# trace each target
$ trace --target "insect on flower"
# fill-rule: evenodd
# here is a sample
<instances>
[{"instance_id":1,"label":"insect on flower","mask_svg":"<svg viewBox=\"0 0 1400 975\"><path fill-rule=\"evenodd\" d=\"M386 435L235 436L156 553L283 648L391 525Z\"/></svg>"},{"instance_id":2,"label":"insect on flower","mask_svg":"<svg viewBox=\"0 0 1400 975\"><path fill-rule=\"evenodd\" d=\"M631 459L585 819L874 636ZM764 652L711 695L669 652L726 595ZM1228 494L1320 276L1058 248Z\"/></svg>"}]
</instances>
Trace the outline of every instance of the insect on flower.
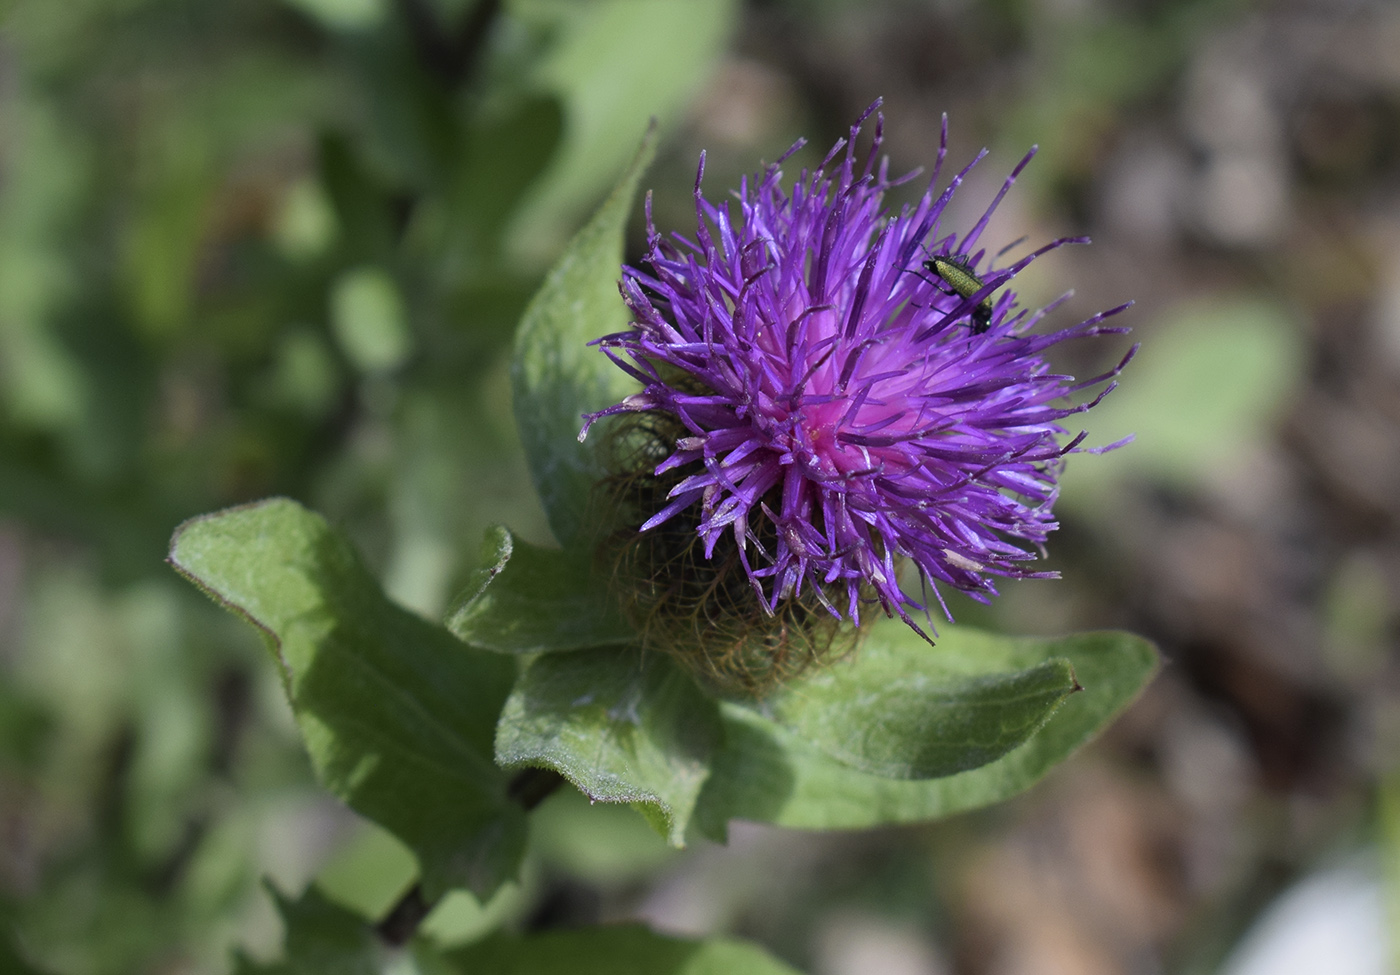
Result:
<instances>
[{"instance_id":1,"label":"insect on flower","mask_svg":"<svg viewBox=\"0 0 1400 975\"><path fill-rule=\"evenodd\" d=\"M1043 354L1062 341L1127 331L1103 324L1126 304L1057 331L1038 328L1059 301L1035 312L1020 308L1005 285L1034 259L1080 238L1057 239L1004 268L974 273L985 252L977 247L993 212L1035 151L1024 156L977 223L961 235L943 228L945 207L983 151L940 192L936 188L947 148L947 120L929 186L918 200L894 213L884 205L884 192L914 176L892 179L880 154L883 119L877 114L872 148L859 154L854 145L876 102L818 166L785 190L781 165L799 145L739 187L732 202L712 202L703 194L704 154L694 188L697 222L693 236L657 232L647 199L648 247L641 267L624 267L620 290L634 319L628 329L595 342L643 388L616 405L587 416L580 439L603 417L631 417L612 424L630 450L615 482L633 512L628 577L648 594L633 615L662 642L746 641L749 623L728 627L737 615L772 623L737 668L750 685L768 679L752 677L819 618L860 622L863 607L874 605L924 634L910 611L927 614L928 598L916 599L900 586L900 567L910 565L947 614L939 586L950 586L986 602L998 577L1043 578L1054 574L1028 569L1056 524L1051 511L1066 455L1113 448L1088 448L1062 424L1103 399L1133 350L1105 374L1081 382L1051 370ZM683 633L663 624L682 615ZM1105 387L1086 402L1085 389Z\"/></svg>"},{"instance_id":2,"label":"insect on flower","mask_svg":"<svg viewBox=\"0 0 1400 975\"><path fill-rule=\"evenodd\" d=\"M947 256L935 255L923 265L926 270L945 281L955 294L965 299L971 299L986 287L969 264L967 255ZM989 293L973 307L971 314L973 335L981 334L989 330L994 307L993 296Z\"/></svg>"}]
</instances>

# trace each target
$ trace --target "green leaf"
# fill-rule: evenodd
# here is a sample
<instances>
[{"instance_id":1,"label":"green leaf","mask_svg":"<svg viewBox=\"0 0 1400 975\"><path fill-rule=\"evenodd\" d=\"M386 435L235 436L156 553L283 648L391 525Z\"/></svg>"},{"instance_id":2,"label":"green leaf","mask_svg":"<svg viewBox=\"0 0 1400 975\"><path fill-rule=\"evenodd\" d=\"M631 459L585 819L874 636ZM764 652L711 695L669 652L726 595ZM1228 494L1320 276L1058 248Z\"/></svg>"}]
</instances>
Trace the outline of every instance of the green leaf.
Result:
<instances>
[{"instance_id":1,"label":"green leaf","mask_svg":"<svg viewBox=\"0 0 1400 975\"><path fill-rule=\"evenodd\" d=\"M543 766L554 768L594 800L634 803L654 822L664 823L669 842L681 847L687 823L709 771L709 760L719 740L719 722L716 702L702 694L694 682L665 656L612 647L538 656L518 681L502 713L496 740L496 760L506 767Z\"/></svg>"},{"instance_id":2,"label":"green leaf","mask_svg":"<svg viewBox=\"0 0 1400 975\"><path fill-rule=\"evenodd\" d=\"M381 268L366 266L344 272L332 285L330 299L330 320L332 331L347 359L362 373L370 374L392 370L403 364L413 350L413 338L409 329L403 299L393 278Z\"/></svg>"},{"instance_id":3,"label":"green leaf","mask_svg":"<svg viewBox=\"0 0 1400 975\"><path fill-rule=\"evenodd\" d=\"M255 963L239 953L235 961L235 975L379 975L381 949L373 930L362 918L330 902L312 887L294 902L269 888L285 927L284 960L267 965Z\"/></svg>"},{"instance_id":4,"label":"green leaf","mask_svg":"<svg viewBox=\"0 0 1400 975\"><path fill-rule=\"evenodd\" d=\"M1092 737L1128 705L1156 671L1158 656L1150 643L1131 634L1114 632L1083 633L1060 638L1011 638L952 627L925 653L942 656L946 668L972 674L1031 668L1058 657L1069 660L1084 690L1069 697L1040 731L1023 744L989 765L941 778L913 781L879 777L839 762L794 731L748 707L727 703L722 706L726 745L713 757L712 772L694 812L697 825L708 835L723 839L731 817L810 829L846 829L926 821L1001 801L1027 788Z\"/></svg>"},{"instance_id":5,"label":"green leaf","mask_svg":"<svg viewBox=\"0 0 1400 975\"><path fill-rule=\"evenodd\" d=\"M333 209L340 247L346 260L366 264L388 264L396 252L398 234L394 219L394 189L382 174L363 159L360 143L344 134L328 130L320 136L318 150L318 166L321 183Z\"/></svg>"},{"instance_id":6,"label":"green leaf","mask_svg":"<svg viewBox=\"0 0 1400 975\"><path fill-rule=\"evenodd\" d=\"M523 653L578 649L631 642L636 636L621 617L614 599L584 553L539 548L514 537L508 529L498 526L487 532L482 561L487 567L477 571L462 600L448 614L447 627L462 640L473 645L502 652Z\"/></svg>"},{"instance_id":7,"label":"green leaf","mask_svg":"<svg viewBox=\"0 0 1400 975\"><path fill-rule=\"evenodd\" d=\"M377 919L386 916L416 882L419 870L416 857L397 837L372 822L362 822L356 832L347 840L342 841L316 875L314 882L317 889L330 900L363 918Z\"/></svg>"},{"instance_id":8,"label":"green leaf","mask_svg":"<svg viewBox=\"0 0 1400 975\"><path fill-rule=\"evenodd\" d=\"M755 946L723 938L692 941L662 936L636 924L551 932L523 937L499 934L449 954L446 959L465 973L487 972L497 975L673 975L796 975L796 971Z\"/></svg>"},{"instance_id":9,"label":"green leaf","mask_svg":"<svg viewBox=\"0 0 1400 975\"><path fill-rule=\"evenodd\" d=\"M872 775L900 779L936 779L988 764L1029 739L1078 687L1071 663L1063 658L1047 659L1027 668L1004 673L967 673L969 663L981 664L945 651L942 645L933 649L904 624L881 620L852 660L834 665L784 687L762 704L761 711L835 760Z\"/></svg>"},{"instance_id":10,"label":"green leaf","mask_svg":"<svg viewBox=\"0 0 1400 975\"><path fill-rule=\"evenodd\" d=\"M175 531L169 559L172 565L222 604L260 628L280 666L284 684L318 775L324 785L353 808L397 835L416 853L429 900L448 888L467 887L484 899L514 872L524 844L523 812L506 796L506 778L490 759L495 723L515 670L510 660L465 646L443 630L389 602L361 564L347 540L320 517L288 499L274 499L191 520Z\"/></svg>"},{"instance_id":11,"label":"green leaf","mask_svg":"<svg viewBox=\"0 0 1400 975\"><path fill-rule=\"evenodd\" d=\"M558 154L532 192L513 230L513 249L532 255L552 252L609 183L649 118L659 119L665 127L677 122L722 55L740 9L736 0L692 0L683 4L667 0L603 0L592 3L517 4L515 12L548 32L558 40L535 72L539 87L556 92L564 102L568 124Z\"/></svg>"},{"instance_id":12,"label":"green leaf","mask_svg":"<svg viewBox=\"0 0 1400 975\"><path fill-rule=\"evenodd\" d=\"M453 181L451 203L455 221L469 226L493 260L497 257L503 232L525 195L554 156L565 127L564 109L558 97L535 92L509 104L506 110L486 110L473 120Z\"/></svg>"},{"instance_id":13,"label":"green leaf","mask_svg":"<svg viewBox=\"0 0 1400 975\"><path fill-rule=\"evenodd\" d=\"M1272 436L1272 424L1297 385L1306 356L1299 329L1287 311L1271 300L1218 296L1205 303L1177 307L1151 326L1150 337L1128 368L1123 385L1086 416L1093 443L1109 443L1132 433L1133 444L1100 457L1076 457L1068 464L1062 482L1062 502L1087 519L1098 517L1115 496L1114 486L1127 477L1164 483L1187 488L1234 473L1257 445Z\"/></svg>"},{"instance_id":14,"label":"green leaf","mask_svg":"<svg viewBox=\"0 0 1400 975\"><path fill-rule=\"evenodd\" d=\"M576 789L559 789L531 813L530 851L547 872L559 873L607 889L619 889L625 885L645 883L683 854L670 847L645 820L627 806L592 802Z\"/></svg>"},{"instance_id":15,"label":"green leaf","mask_svg":"<svg viewBox=\"0 0 1400 975\"><path fill-rule=\"evenodd\" d=\"M640 178L655 154L655 130L649 132L617 187L578 235L572 240L524 312L517 334L512 379L515 416L531 473L556 539L567 548L574 547L587 524L589 501L604 470L597 455L598 438L582 445L577 441L583 414L617 403L634 388L634 383L589 341L626 327L627 314L618 292L625 225Z\"/></svg>"}]
</instances>

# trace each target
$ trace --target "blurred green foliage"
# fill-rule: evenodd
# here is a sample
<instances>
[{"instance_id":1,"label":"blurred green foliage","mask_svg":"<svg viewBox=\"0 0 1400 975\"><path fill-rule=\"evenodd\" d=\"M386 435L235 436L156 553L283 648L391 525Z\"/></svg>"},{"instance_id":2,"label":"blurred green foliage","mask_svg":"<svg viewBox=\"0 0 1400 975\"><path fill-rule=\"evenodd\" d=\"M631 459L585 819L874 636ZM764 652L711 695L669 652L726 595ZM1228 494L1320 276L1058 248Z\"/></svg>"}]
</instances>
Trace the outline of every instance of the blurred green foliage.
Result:
<instances>
[{"instance_id":1,"label":"blurred green foliage","mask_svg":"<svg viewBox=\"0 0 1400 975\"><path fill-rule=\"evenodd\" d=\"M434 616L459 588L485 525L502 520L539 543L549 536L516 445L505 356L513 326L542 272L624 164L653 113L673 123L729 33L738 3L678 0L0 0L0 758L2 824L0 970L60 972L227 971L230 943L271 958L282 931L258 878L293 892L330 859L317 887L364 917L382 914L413 878L412 854L386 834L350 820L316 790L281 691L252 634L190 591L160 564L171 527L192 514L277 493L294 496L346 527L397 600ZM733 124L761 130L730 141L709 128L709 187L724 187L803 133L823 149L876 93L928 131L950 109L956 162L981 143L1044 149L1015 194L1036 217L1091 225L1104 166L1135 125L1179 137L1181 92L1203 44L1249 17L1268 24L1288 8L1248 8L1234 1L940 4L780 0L750 5L761 26L734 41L762 98L732 86ZM1097 444L1136 430L1139 443L1113 456L1071 460L1056 556L1076 559L1074 526L1114 490L1145 480L1195 492L1212 471L1205 461L1272 446L1277 417L1300 383L1298 319L1330 321L1335 298L1310 284L1347 285L1347 300L1366 300L1374 268L1328 228L1339 212L1315 187L1307 191L1309 238L1288 243L1279 266L1187 242L1166 252L1101 241L1139 276L1078 274L1093 311L1154 282L1176 302L1185 281L1207 302L1183 313L1133 312L1145 352L1088 426ZM442 943L461 943L529 910L544 870L601 880L641 849L633 878L673 856L630 810L593 808L562 792L540 809L524 878L485 907L451 894L422 929ZM1325 587L1328 640L1367 686L1394 646L1396 612L1378 560L1365 552L1345 559ZM1014 587L990 609L964 602L958 618L1038 633L1071 625L1093 568L1081 563L1060 582ZM864 874L852 870L780 904L755 880L755 897L792 959ZM653 180L662 226L684 226L697 145L663 153ZM1250 822L1239 884L1308 855L1295 834ZM932 856L902 833L885 852L928 904ZM1393 774L1383 788L1384 857L1393 869L1400 832ZM1195 897L1195 910L1241 923L1253 900ZM940 870L951 873L974 825L941 836ZM894 903L902 889L871 873L872 900ZM1288 91L1308 88L1308 64L1287 64ZM1053 283L1026 274L1026 289L1047 299L1061 289ZM1321 18L1328 31L1345 26L1365 5ZM471 21L494 9L473 55ZM897 25L883 36L862 29L865 16ZM929 162L894 149L897 169ZM1242 679L1254 699L1275 685ZM1381 200L1358 176L1356 197ZM1284 791L1251 802L1293 802Z\"/></svg>"},{"instance_id":2,"label":"blurred green foliage","mask_svg":"<svg viewBox=\"0 0 1400 975\"><path fill-rule=\"evenodd\" d=\"M1101 457L1071 461L1062 480L1062 501L1072 512L1089 514L1114 502L1115 489L1128 479L1189 489L1237 476L1266 437L1302 373L1304 352L1296 324L1277 302L1240 296L1220 296L1173 309L1152 324L1152 340L1130 364L1131 376L1096 408L1091 419L1095 443L1106 444L1132 435L1132 445Z\"/></svg>"},{"instance_id":3,"label":"blurred green foliage","mask_svg":"<svg viewBox=\"0 0 1400 975\"><path fill-rule=\"evenodd\" d=\"M280 937L258 878L299 888L347 826L343 815L315 792L288 712L251 636L172 576L162 559L171 528L190 515L278 493L304 500L347 528L401 603L435 616L470 568L485 525L506 520L543 540L548 534L516 450L503 352L544 267L607 186L653 115L671 123L703 80L731 29L733 2L482 0L13 0L0 6L0 542L0 561L15 562L24 612L0 688L0 794L24 841L6 862L6 910L20 950L43 969L74 975L164 970L225 971L232 942L268 953Z\"/></svg>"}]
</instances>

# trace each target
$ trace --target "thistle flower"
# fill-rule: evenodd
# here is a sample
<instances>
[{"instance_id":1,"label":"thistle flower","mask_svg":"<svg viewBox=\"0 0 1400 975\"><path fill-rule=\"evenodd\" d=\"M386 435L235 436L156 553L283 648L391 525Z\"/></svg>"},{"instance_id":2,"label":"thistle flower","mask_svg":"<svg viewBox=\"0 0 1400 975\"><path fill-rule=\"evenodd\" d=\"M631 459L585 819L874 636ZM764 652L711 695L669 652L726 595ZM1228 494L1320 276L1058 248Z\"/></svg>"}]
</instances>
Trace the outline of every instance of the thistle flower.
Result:
<instances>
[{"instance_id":1,"label":"thistle flower","mask_svg":"<svg viewBox=\"0 0 1400 975\"><path fill-rule=\"evenodd\" d=\"M899 564L910 561L941 603L940 583L987 601L997 577L1044 578L1027 566L1056 524L1051 513L1064 456L1083 450L1084 432L1070 438L1062 421L1099 403L1132 351L1112 371L1084 382L1051 372L1042 354L1067 339L1127 331L1101 324L1126 304L1059 331L1034 332L1048 310L1021 311L1005 284L1039 255L1082 238L1058 239L1004 268L993 268L978 245L989 218L1035 150L1020 161L980 220L962 237L941 228L946 205L984 150L939 193L934 189L947 149L947 121L929 187L916 203L892 214L883 206L884 191L915 176L892 179L879 153L883 120L877 114L873 146L859 158L855 137L881 103L875 102L813 172L802 171L790 193L783 188L781 165L802 143L739 188L736 206L708 201L702 193L703 153L694 189L698 223L694 238L658 234L647 202L648 245L642 268L624 267L620 290L635 320L628 329L596 343L644 389L586 418L581 441L595 421L618 414L645 414L668 439L649 472L670 485L639 531L685 522L709 560L728 538L757 605L770 615L792 600L814 600L833 618L860 622L862 603L874 603L923 634L909 612L928 610L898 584ZM1108 382L1091 402L1074 404L1074 393Z\"/></svg>"}]
</instances>

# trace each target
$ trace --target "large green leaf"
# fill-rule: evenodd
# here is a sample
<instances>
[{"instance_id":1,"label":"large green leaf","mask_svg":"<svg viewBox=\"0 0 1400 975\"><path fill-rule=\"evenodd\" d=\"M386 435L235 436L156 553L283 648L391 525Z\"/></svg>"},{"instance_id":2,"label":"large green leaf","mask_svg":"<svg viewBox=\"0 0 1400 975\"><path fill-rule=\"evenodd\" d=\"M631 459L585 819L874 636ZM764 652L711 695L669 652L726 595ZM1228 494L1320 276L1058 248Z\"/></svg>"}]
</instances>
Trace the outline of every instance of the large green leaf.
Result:
<instances>
[{"instance_id":1,"label":"large green leaf","mask_svg":"<svg viewBox=\"0 0 1400 975\"><path fill-rule=\"evenodd\" d=\"M285 927L283 960L270 964L259 964L239 954L235 958L235 975L380 975L382 948L371 927L359 916L325 899L313 886L294 902L273 891L273 896Z\"/></svg>"},{"instance_id":2,"label":"large green leaf","mask_svg":"<svg viewBox=\"0 0 1400 975\"><path fill-rule=\"evenodd\" d=\"M1158 656L1149 642L1130 634L1111 632L1084 633L1060 638L1009 638L952 627L925 654L941 655L948 670L974 674L1026 669L1060 657L1069 660L1084 690L1071 696L1036 735L1001 758L982 767L941 778L913 781L879 777L838 761L798 733L749 707L728 703L722 707L726 744L717 754L694 815L697 826L709 835L722 839L732 817L812 829L857 828L924 821L1000 801L1026 789L1098 732L1134 698L1156 670Z\"/></svg>"},{"instance_id":3,"label":"large green leaf","mask_svg":"<svg viewBox=\"0 0 1400 975\"><path fill-rule=\"evenodd\" d=\"M523 937L500 934L449 954L448 961L465 973L491 973L495 975L681 975L796 975L796 971L755 946L723 938L692 941L661 936L635 924L551 932Z\"/></svg>"},{"instance_id":4,"label":"large green leaf","mask_svg":"<svg viewBox=\"0 0 1400 975\"><path fill-rule=\"evenodd\" d=\"M992 762L1031 737L1078 686L1070 662L1062 658L1045 659L1025 669L987 674L983 660L947 652L943 646L932 648L907 627L893 620L877 622L856 656L784 687L764 702L760 710L827 755L860 771L890 779L932 779L951 775Z\"/></svg>"},{"instance_id":5,"label":"large green leaf","mask_svg":"<svg viewBox=\"0 0 1400 975\"><path fill-rule=\"evenodd\" d=\"M507 767L546 766L557 770L593 799L633 803L667 834L673 845L682 845L689 818L709 771L709 760L720 738L717 705L665 656L611 647L536 657L519 680L502 713L496 740L496 760Z\"/></svg>"},{"instance_id":6,"label":"large green leaf","mask_svg":"<svg viewBox=\"0 0 1400 975\"><path fill-rule=\"evenodd\" d=\"M581 445L577 440L584 413L598 410L621 400L635 385L599 350L587 344L594 339L626 327L627 313L618 293L624 230L639 180L655 154L654 131L645 140L612 194L568 246L526 309L517 332L512 378L515 416L531 473L555 536L563 546L571 548L585 530L590 500L604 470L597 453L597 439Z\"/></svg>"},{"instance_id":7,"label":"large green leaf","mask_svg":"<svg viewBox=\"0 0 1400 975\"><path fill-rule=\"evenodd\" d=\"M418 856L426 896L431 899L450 887L466 887L484 898L514 873L523 845L523 813L506 795L506 777L491 761L494 727L515 670L512 660L465 646L445 631L389 602L361 564L347 540L319 516L286 499L274 499L191 520L175 531L170 563L223 605L259 627L280 666L283 680L318 776L331 792L402 839Z\"/></svg>"},{"instance_id":8,"label":"large green leaf","mask_svg":"<svg viewBox=\"0 0 1400 975\"><path fill-rule=\"evenodd\" d=\"M483 553L484 568L477 571L462 600L448 614L447 627L461 639L473 645L503 652L524 653L576 649L631 642L636 636L623 619L605 581L595 571L586 553L539 548L517 538L503 526L488 531Z\"/></svg>"}]
</instances>

